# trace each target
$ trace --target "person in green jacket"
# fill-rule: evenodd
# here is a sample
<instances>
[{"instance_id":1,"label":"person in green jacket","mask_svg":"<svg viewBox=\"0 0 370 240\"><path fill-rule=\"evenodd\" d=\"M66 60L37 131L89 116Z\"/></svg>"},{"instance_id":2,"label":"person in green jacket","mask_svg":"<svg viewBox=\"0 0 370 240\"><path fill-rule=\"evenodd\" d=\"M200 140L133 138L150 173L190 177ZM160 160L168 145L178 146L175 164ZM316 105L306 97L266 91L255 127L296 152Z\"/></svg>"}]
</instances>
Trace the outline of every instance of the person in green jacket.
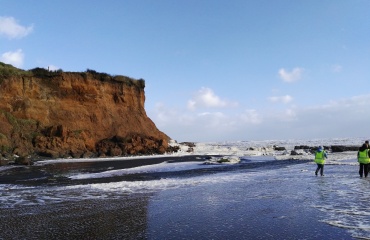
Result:
<instances>
[{"instance_id":1,"label":"person in green jacket","mask_svg":"<svg viewBox=\"0 0 370 240\"><path fill-rule=\"evenodd\" d=\"M317 165L317 169L316 169L315 174L317 177L319 170L321 176L324 176L323 172L324 170L325 158L327 158L327 154L323 147L321 146L320 145L315 153L315 161Z\"/></svg>"},{"instance_id":2,"label":"person in green jacket","mask_svg":"<svg viewBox=\"0 0 370 240\"><path fill-rule=\"evenodd\" d=\"M370 152L368 148L368 144L364 143L359 149L357 155L358 161L360 165L359 169L359 173L360 177L363 177L364 175L365 179L368 175L369 169L368 167L370 162Z\"/></svg>"}]
</instances>

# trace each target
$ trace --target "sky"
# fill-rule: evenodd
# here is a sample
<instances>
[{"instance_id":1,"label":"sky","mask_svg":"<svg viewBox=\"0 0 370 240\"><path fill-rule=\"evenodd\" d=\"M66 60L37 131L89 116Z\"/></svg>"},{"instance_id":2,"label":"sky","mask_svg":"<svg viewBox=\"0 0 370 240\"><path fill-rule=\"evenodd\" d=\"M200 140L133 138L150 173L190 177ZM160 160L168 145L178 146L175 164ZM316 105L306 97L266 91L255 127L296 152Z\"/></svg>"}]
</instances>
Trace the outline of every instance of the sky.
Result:
<instances>
[{"instance_id":1,"label":"sky","mask_svg":"<svg viewBox=\"0 0 370 240\"><path fill-rule=\"evenodd\" d=\"M303 139L365 137L370 136L370 1L366 0L201 0L104 0L68 0L0 0L0 61L25 70L41 67L66 71L85 71L91 69L113 75L122 75L145 80L145 109L148 116L159 129L178 142L188 141L200 142L241 141L282 139Z\"/></svg>"}]
</instances>

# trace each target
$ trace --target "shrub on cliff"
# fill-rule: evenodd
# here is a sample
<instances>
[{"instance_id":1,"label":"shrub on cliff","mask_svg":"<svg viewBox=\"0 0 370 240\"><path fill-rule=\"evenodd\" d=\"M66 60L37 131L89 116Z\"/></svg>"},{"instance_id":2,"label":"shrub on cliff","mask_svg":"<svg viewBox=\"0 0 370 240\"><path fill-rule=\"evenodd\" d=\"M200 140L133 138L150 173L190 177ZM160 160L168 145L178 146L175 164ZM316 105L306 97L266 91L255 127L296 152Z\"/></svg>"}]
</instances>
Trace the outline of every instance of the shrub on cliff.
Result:
<instances>
[{"instance_id":1,"label":"shrub on cliff","mask_svg":"<svg viewBox=\"0 0 370 240\"><path fill-rule=\"evenodd\" d=\"M87 73L91 74L96 79L98 79L102 81L107 81L112 80L112 76L106 73L101 72L97 72L97 71L91 69L87 69L86 72Z\"/></svg>"},{"instance_id":2,"label":"shrub on cliff","mask_svg":"<svg viewBox=\"0 0 370 240\"><path fill-rule=\"evenodd\" d=\"M129 86L136 86L140 88L144 88L145 86L145 80L141 79L136 80L125 76L119 75L117 75L112 78L116 81L121 82L122 82Z\"/></svg>"},{"instance_id":3,"label":"shrub on cliff","mask_svg":"<svg viewBox=\"0 0 370 240\"><path fill-rule=\"evenodd\" d=\"M12 66L13 65L2 63L4 62L0 62L0 84L1 82L1 78L5 78L13 76L20 76L26 73L25 71Z\"/></svg>"},{"instance_id":4,"label":"shrub on cliff","mask_svg":"<svg viewBox=\"0 0 370 240\"><path fill-rule=\"evenodd\" d=\"M126 84L128 86L135 86L140 88L144 88L145 86L145 80L141 79L134 79L126 76L118 75L112 76L106 73L96 71L91 69L87 69L86 72L87 74L91 74L95 79L98 79L102 81L112 81L122 82Z\"/></svg>"},{"instance_id":5,"label":"shrub on cliff","mask_svg":"<svg viewBox=\"0 0 370 240\"><path fill-rule=\"evenodd\" d=\"M55 71L51 71L47 69L43 68L36 67L38 68L30 69L29 72L30 72L35 76L41 78L47 78L51 77L56 76L63 72L63 70L61 69Z\"/></svg>"}]
</instances>

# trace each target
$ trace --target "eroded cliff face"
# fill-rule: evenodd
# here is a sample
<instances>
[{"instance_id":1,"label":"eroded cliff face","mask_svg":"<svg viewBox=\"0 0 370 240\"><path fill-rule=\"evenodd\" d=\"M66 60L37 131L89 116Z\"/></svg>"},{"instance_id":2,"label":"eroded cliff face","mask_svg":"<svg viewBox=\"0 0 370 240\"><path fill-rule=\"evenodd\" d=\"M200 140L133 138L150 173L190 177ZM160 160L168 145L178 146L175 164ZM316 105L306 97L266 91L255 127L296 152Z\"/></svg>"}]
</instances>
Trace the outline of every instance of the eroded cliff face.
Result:
<instances>
[{"instance_id":1,"label":"eroded cliff face","mask_svg":"<svg viewBox=\"0 0 370 240\"><path fill-rule=\"evenodd\" d=\"M108 76L102 78L88 72L78 73L67 73L61 72L40 77L34 74L4 77L0 79L0 150L4 152L13 153L24 156L35 153L43 156L54 157L80 157L103 156L135 155L139 154L164 153L168 150L168 136L157 129L155 125L147 116L144 108L145 96L144 89L145 85L144 80L135 80L124 77L116 78Z\"/></svg>"}]
</instances>

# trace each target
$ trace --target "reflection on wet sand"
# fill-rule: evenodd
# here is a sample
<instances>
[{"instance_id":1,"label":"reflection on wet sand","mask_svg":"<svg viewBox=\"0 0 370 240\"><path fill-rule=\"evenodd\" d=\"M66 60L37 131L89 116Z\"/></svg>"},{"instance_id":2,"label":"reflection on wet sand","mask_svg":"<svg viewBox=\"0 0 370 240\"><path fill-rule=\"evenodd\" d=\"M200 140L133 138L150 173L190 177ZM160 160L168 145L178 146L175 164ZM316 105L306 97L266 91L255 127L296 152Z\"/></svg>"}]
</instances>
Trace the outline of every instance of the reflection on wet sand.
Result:
<instances>
[{"instance_id":1,"label":"reflection on wet sand","mask_svg":"<svg viewBox=\"0 0 370 240\"><path fill-rule=\"evenodd\" d=\"M123 196L119 199L103 200L85 200L44 205L30 206L24 206L16 208L0 208L0 239L145 239L146 229L148 199L151 197L147 194L136 194L128 196Z\"/></svg>"}]
</instances>

